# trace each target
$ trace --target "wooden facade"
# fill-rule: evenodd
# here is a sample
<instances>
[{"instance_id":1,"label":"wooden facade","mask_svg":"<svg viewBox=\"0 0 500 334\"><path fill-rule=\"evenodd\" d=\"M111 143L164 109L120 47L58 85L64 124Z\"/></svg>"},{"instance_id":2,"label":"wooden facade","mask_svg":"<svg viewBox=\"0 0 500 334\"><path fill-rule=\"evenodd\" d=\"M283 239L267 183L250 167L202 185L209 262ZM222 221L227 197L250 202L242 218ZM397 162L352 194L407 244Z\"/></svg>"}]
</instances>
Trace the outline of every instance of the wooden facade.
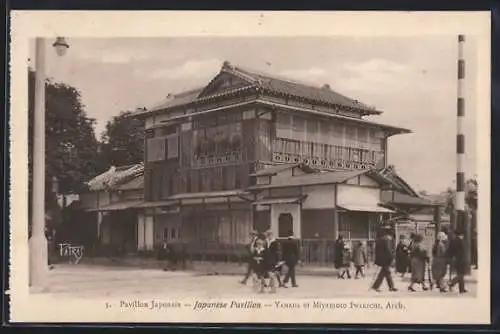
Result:
<instances>
[{"instance_id":1,"label":"wooden facade","mask_svg":"<svg viewBox=\"0 0 500 334\"><path fill-rule=\"evenodd\" d=\"M317 170L331 171L368 170L387 166L387 138L407 130L366 121L363 116L381 113L374 109L335 93L327 87L319 88L309 87L241 70L225 63L220 73L205 88L170 96L165 103L154 109L142 112L140 116L146 118L145 157L144 169L145 177L145 201L153 207L165 206L166 201L173 201L177 209L176 214L145 213L145 217L154 216L154 244L164 239L206 244L214 243L231 245L244 244L251 229L268 229L270 225L272 213L252 204L254 194L239 203L239 208L219 195L220 203L208 203L207 196L215 192L234 191L244 193L259 182L253 174L267 167L290 163L305 165ZM332 219L333 202L323 208L304 208L303 219L317 225L318 233L329 237L337 232L315 222ZM307 231L307 237L313 237L316 232Z\"/></svg>"}]
</instances>

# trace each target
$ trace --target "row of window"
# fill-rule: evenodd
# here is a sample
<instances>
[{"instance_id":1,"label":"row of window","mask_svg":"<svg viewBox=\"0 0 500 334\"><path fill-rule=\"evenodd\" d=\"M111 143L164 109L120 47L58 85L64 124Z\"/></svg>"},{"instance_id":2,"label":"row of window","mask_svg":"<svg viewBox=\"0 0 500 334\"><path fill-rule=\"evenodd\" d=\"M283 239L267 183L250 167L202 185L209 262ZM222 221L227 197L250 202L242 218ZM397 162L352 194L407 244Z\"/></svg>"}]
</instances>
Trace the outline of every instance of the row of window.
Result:
<instances>
[{"instance_id":1,"label":"row of window","mask_svg":"<svg viewBox=\"0 0 500 334\"><path fill-rule=\"evenodd\" d=\"M334 145L353 146L362 145L380 147L381 139L382 135L374 129L356 126L343 123L328 123L317 120L313 120L294 115L278 114L276 125L276 137L301 141L311 142Z\"/></svg>"},{"instance_id":2,"label":"row of window","mask_svg":"<svg viewBox=\"0 0 500 334\"><path fill-rule=\"evenodd\" d=\"M164 199L174 194L184 192L190 193L195 192L200 192L217 191L239 189L248 186L249 178L249 173L245 166L237 166L228 166L202 169L189 171L183 176L178 173L160 169L148 170L147 185L151 194L152 200L157 200Z\"/></svg>"},{"instance_id":3,"label":"row of window","mask_svg":"<svg viewBox=\"0 0 500 334\"><path fill-rule=\"evenodd\" d=\"M316 157L320 159L333 160L341 159L348 161L364 162L377 161L380 159L380 153L381 147L378 147L373 150L336 146L326 144L303 142L292 140L276 139L273 148L274 152L300 156L305 157Z\"/></svg>"},{"instance_id":4,"label":"row of window","mask_svg":"<svg viewBox=\"0 0 500 334\"><path fill-rule=\"evenodd\" d=\"M194 145L195 155L216 155L238 150L241 148L242 140L242 127L241 122L226 124L208 128L203 128L193 131Z\"/></svg>"},{"instance_id":5,"label":"row of window","mask_svg":"<svg viewBox=\"0 0 500 334\"><path fill-rule=\"evenodd\" d=\"M170 159L175 159L179 157L179 139L178 135L170 135L168 136L151 138L147 139L147 161L151 162L158 161L162 161Z\"/></svg>"}]
</instances>

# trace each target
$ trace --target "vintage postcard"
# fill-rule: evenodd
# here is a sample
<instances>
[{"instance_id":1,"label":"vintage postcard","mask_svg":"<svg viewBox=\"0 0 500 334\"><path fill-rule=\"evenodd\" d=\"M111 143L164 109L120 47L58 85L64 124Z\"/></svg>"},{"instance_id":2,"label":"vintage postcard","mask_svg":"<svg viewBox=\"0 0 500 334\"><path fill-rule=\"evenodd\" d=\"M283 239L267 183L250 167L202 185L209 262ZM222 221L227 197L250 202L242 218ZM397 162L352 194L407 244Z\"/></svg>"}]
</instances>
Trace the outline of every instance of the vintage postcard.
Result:
<instances>
[{"instance_id":1,"label":"vintage postcard","mask_svg":"<svg viewBox=\"0 0 500 334\"><path fill-rule=\"evenodd\" d=\"M12 13L10 124L11 156L10 314L12 322L299 323L487 324L490 320L490 13L342 12L17 12Z\"/></svg>"}]
</instances>

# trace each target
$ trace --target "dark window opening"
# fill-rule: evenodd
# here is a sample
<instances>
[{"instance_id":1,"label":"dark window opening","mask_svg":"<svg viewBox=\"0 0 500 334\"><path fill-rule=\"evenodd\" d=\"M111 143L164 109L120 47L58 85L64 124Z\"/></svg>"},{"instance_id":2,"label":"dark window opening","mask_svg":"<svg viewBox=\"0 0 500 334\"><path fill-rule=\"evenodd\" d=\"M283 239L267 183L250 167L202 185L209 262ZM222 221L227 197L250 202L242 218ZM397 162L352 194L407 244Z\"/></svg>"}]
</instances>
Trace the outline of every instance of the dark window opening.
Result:
<instances>
[{"instance_id":1,"label":"dark window opening","mask_svg":"<svg viewBox=\"0 0 500 334\"><path fill-rule=\"evenodd\" d=\"M278 237L281 238L285 238L293 234L293 218L291 214L289 213L281 213L278 219Z\"/></svg>"}]
</instances>

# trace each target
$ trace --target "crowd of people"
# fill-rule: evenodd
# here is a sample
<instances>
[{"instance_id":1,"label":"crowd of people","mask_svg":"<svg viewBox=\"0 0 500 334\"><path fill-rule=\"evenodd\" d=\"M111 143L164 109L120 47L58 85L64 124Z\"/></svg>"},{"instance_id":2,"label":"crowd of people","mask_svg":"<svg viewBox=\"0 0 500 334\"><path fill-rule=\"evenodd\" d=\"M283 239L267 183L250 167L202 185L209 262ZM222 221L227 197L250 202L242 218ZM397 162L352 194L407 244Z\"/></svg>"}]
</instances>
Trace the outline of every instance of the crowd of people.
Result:
<instances>
[{"instance_id":1,"label":"crowd of people","mask_svg":"<svg viewBox=\"0 0 500 334\"><path fill-rule=\"evenodd\" d=\"M439 232L433 246L430 255L424 244L422 235L412 234L408 237L402 235L394 251L392 236L393 230L387 227L381 227L375 244L374 257L374 263L378 270L369 287L379 293L384 279L390 291L397 291L392 275L393 268L403 278L410 273L410 282L407 288L409 292L417 292L416 287L420 286L423 292L435 286L441 292L453 291L454 286L458 284L460 293L466 293L464 278L467 271L465 252L464 235L462 231L457 231L453 233ZM261 283L261 292L270 287L270 292L276 292L277 287L287 288L290 281L292 287L298 287L296 279L295 268L300 262L300 245L291 232L285 240L276 241L272 232L258 233L254 231L251 235L251 241L249 245L249 258L247 272L240 284L246 284L253 273ZM340 234L335 243L334 256L334 262L338 279L365 278L365 268L369 266L365 242L360 241L348 242ZM287 270L283 280L282 278L284 266ZM447 282L445 276L449 272L450 276ZM351 276L351 267L356 271ZM455 277L451 277L451 272L455 272Z\"/></svg>"},{"instance_id":2,"label":"crowd of people","mask_svg":"<svg viewBox=\"0 0 500 334\"><path fill-rule=\"evenodd\" d=\"M295 239L292 232L288 233L288 237L284 240L278 242L274 237L273 232L269 230L264 233L259 233L254 230L251 234L251 241L249 245L249 258L247 270L245 277L240 283L245 285L253 273L259 282L259 292L265 292L266 287L270 289L269 292L276 292L276 287L287 288L290 281L292 288L298 287L296 280L295 270L300 258L299 251L300 247L297 239ZM284 265L288 270L283 279L281 278Z\"/></svg>"},{"instance_id":3,"label":"crowd of people","mask_svg":"<svg viewBox=\"0 0 500 334\"><path fill-rule=\"evenodd\" d=\"M376 243L375 252L375 263L380 269L371 287L373 290L380 291L380 287L384 279L386 280L390 291L397 291L391 273L391 266L395 264L395 271L403 277L407 274L411 274L408 291L416 292L415 285L421 286L422 291L426 291L434 286L441 292L453 291L454 286L458 284L460 293L466 293L464 277L467 271L466 256L466 251L463 231L458 231L451 233L439 232L432 248L432 258L423 242L424 238L418 234L412 234L409 239L402 235L393 256L391 231L382 229L381 234ZM450 280L445 284L446 272L450 273ZM452 271L456 276L451 278Z\"/></svg>"},{"instance_id":4,"label":"crowd of people","mask_svg":"<svg viewBox=\"0 0 500 334\"><path fill-rule=\"evenodd\" d=\"M437 237L432 247L432 258L423 244L423 236L416 234L412 234L409 239L402 235L396 249L395 263L396 271L403 277L407 274L411 274L410 283L407 290L415 292L415 284L421 285L423 291L428 290L425 278L427 268L427 280L431 288L434 283L440 292L453 291L454 286L458 284L460 293L466 293L464 277L467 272L466 249L464 239L464 234L461 230L450 234L443 231L437 234ZM450 272L450 280L445 284L446 273ZM454 278L451 278L452 271L456 274Z\"/></svg>"}]
</instances>

